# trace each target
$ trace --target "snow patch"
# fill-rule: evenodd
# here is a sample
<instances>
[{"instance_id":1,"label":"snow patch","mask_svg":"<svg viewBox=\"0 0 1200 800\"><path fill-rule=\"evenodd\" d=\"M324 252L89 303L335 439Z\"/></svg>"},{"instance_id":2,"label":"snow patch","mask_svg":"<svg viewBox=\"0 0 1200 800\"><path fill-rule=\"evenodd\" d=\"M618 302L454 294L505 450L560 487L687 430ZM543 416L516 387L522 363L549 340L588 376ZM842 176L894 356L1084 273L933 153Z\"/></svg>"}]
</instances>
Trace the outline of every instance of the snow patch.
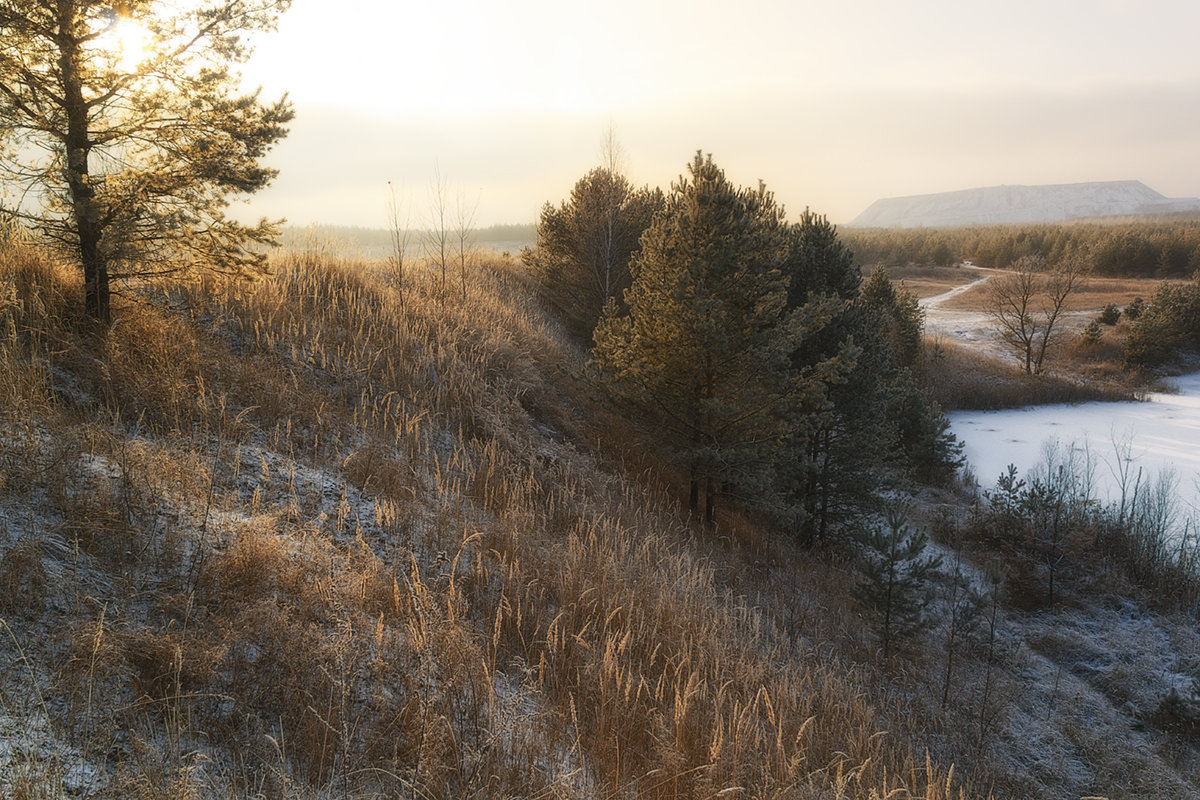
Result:
<instances>
[{"instance_id":1,"label":"snow patch","mask_svg":"<svg viewBox=\"0 0 1200 800\"><path fill-rule=\"evenodd\" d=\"M965 455L982 486L989 489L997 477L1012 463L1023 477L1044 460L1046 449L1053 441L1073 450L1092 466L1093 494L1102 501L1120 501L1122 473L1126 474L1127 495L1137 480L1143 493L1159 475L1173 482L1178 525L1200 516L1200 373L1176 379L1177 394L1153 393L1146 402L1095 402L992 411L956 411L948 414L952 431L965 445Z\"/></svg>"}]
</instances>

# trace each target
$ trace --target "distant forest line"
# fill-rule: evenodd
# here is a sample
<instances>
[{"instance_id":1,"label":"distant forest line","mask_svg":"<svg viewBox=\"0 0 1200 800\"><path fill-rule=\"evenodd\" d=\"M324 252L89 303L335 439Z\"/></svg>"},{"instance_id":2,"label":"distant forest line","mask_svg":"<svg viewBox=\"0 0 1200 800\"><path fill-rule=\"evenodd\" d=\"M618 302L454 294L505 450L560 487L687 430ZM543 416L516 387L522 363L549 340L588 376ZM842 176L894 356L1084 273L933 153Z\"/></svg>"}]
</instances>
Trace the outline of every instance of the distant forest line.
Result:
<instances>
[{"instance_id":1,"label":"distant forest line","mask_svg":"<svg viewBox=\"0 0 1200 800\"><path fill-rule=\"evenodd\" d=\"M878 229L840 228L838 233L853 252L860 266L949 265L965 261L984 267L1005 268L1025 255L1042 255L1052 264L1076 254L1088 254L1097 275L1167 278L1189 277L1200 270L1200 214L1165 218L943 228ZM391 249L391 231L380 228L328 225L283 227L281 245L291 249L306 249L315 245L360 248L381 256ZM473 231L474 244L513 251L536 242L536 223L491 225ZM408 250L418 250L427 232L418 228L408 231Z\"/></svg>"},{"instance_id":2,"label":"distant forest line","mask_svg":"<svg viewBox=\"0 0 1200 800\"><path fill-rule=\"evenodd\" d=\"M870 229L843 228L839 232L861 265L901 266L910 264L947 266L964 260L983 267L1005 268L1024 256L1041 254L1051 265L1078 254L1089 258L1096 275L1165 278L1189 277L1200 268L1200 214L1175 217L1038 224L978 226L951 228Z\"/></svg>"},{"instance_id":3,"label":"distant forest line","mask_svg":"<svg viewBox=\"0 0 1200 800\"><path fill-rule=\"evenodd\" d=\"M280 244L287 249L309 249L315 246L360 248L374 255L384 255L391 250L393 233L390 229L318 224L304 226L286 226L281 229ZM501 249L516 250L536 242L536 224L502 224L473 229L472 240L474 244ZM419 251L431 232L423 229L413 228L406 232L409 252Z\"/></svg>"}]
</instances>

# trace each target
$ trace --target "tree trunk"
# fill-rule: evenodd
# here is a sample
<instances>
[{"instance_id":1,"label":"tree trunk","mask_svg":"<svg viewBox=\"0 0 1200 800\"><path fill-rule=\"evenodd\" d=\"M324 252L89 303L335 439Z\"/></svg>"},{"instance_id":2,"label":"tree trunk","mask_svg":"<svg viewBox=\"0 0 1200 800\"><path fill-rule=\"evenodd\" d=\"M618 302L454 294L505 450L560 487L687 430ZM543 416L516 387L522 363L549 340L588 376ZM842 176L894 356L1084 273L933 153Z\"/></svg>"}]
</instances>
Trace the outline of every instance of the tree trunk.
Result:
<instances>
[{"instance_id":1,"label":"tree trunk","mask_svg":"<svg viewBox=\"0 0 1200 800\"><path fill-rule=\"evenodd\" d=\"M715 487L713 478L709 475L706 479L705 492L705 521L709 524L715 524Z\"/></svg>"},{"instance_id":2,"label":"tree trunk","mask_svg":"<svg viewBox=\"0 0 1200 800\"><path fill-rule=\"evenodd\" d=\"M75 36L75 4L60 4L59 34L61 54L59 64L62 74L67 126L65 146L68 185L78 242L78 249L85 287L85 312L90 319L106 327L111 319L108 263L100 247L102 231L95 187L89 173L89 156L92 145L89 128L88 107L83 97L82 84L78 69L79 43Z\"/></svg>"},{"instance_id":3,"label":"tree trunk","mask_svg":"<svg viewBox=\"0 0 1200 800\"><path fill-rule=\"evenodd\" d=\"M98 243L99 239L98 233L90 229L86 235L81 224L80 237L80 251L83 267L85 290L85 312L88 317L106 328L111 320L110 289L109 274L107 263L99 253Z\"/></svg>"}]
</instances>

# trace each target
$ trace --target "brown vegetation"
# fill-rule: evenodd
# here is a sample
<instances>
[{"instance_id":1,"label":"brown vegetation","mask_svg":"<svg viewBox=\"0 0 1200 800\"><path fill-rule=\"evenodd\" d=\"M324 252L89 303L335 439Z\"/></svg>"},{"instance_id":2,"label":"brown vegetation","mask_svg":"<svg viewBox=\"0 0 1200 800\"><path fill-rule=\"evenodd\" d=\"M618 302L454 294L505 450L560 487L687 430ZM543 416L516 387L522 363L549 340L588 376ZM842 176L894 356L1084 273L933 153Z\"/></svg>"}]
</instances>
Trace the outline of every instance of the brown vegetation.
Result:
<instances>
[{"instance_id":1,"label":"brown vegetation","mask_svg":"<svg viewBox=\"0 0 1200 800\"><path fill-rule=\"evenodd\" d=\"M1155 279L1089 277L1085 283L1074 289L1064 305L1064 310L1071 312L1097 312L1110 303L1122 308L1126 306L1136 297L1149 298L1163 281ZM986 283L944 301L943 307L958 310L985 311L988 306L988 287ZM966 274L979 275L975 270Z\"/></svg>"},{"instance_id":2,"label":"brown vegetation","mask_svg":"<svg viewBox=\"0 0 1200 800\"><path fill-rule=\"evenodd\" d=\"M900 284L919 298L935 296L978 279L982 275L980 270L955 266L929 266L906 265L887 268L888 274L895 283Z\"/></svg>"},{"instance_id":3,"label":"brown vegetation","mask_svg":"<svg viewBox=\"0 0 1200 800\"><path fill-rule=\"evenodd\" d=\"M627 429L591 401L579 351L543 313L512 263L495 260L469 275L467 299L443 297L433 281L407 276L405 303L371 265L293 255L276 262L274 276L245 287L213 282L171 285L114 309L117 322L103 340L81 337L63 322L78 286L29 250L3 253L3 454L0 464L0 573L4 578L0 715L45 730L51 747L22 742L6 789L23 798L66 791L100 797L528 796L533 797L885 796L896 792L933 798L958 796L966 784L927 756L910 710L860 665L846 590L781 542L755 533L757 551L695 531L681 515L672 481L621 438ZM730 589L761 568L775 576L750 598ZM756 527L727 514L728 531Z\"/></svg>"},{"instance_id":4,"label":"brown vegetation","mask_svg":"<svg viewBox=\"0 0 1200 800\"><path fill-rule=\"evenodd\" d=\"M1135 391L1122 380L1123 374L1109 361L1111 369L1095 366L1086 378L1080 374L1090 370L1084 363L1074 362L1071 370L1039 375L1029 374L1012 362L995 359L972 348L949 342L927 342L926 381L933 399L945 410L980 410L1022 407L1055 403L1073 403L1100 400L1107 401L1135 399ZM1102 352L1077 342L1072 351L1075 357L1096 357Z\"/></svg>"},{"instance_id":5,"label":"brown vegetation","mask_svg":"<svg viewBox=\"0 0 1200 800\"><path fill-rule=\"evenodd\" d=\"M210 281L148 289L114 309L118 322L101 341L69 327L79 283L29 249L13 246L0 253L0 736L6 746L0 790L16 798L623 797L951 798L997 796L1059 797L1097 786L1177 797L1195 772L1185 758L1171 768L1165 744L1131 749L1124 716L1096 706L1081 680L1063 679L1061 711L1024 678L1063 669L1069 627L1037 640L1058 662L1024 648L996 604L989 639L940 626L908 652L883 660L850 597L851 572L838 556L800 550L761 520L724 508L711 532L682 512L687 477L663 468L636 420L617 418L598 399L576 345L541 307L519 267L494 258L468 273L466 301L420 268L407 272L403 309L384 268L297 253L276 260L274 274L247 287ZM1087 759L1086 780L1070 768L1022 767L1042 751L1025 733L1033 718L1070 764ZM1166 639L1185 649L1191 628L1181 623ZM1133 666L1117 691L1145 684Z\"/></svg>"}]
</instances>

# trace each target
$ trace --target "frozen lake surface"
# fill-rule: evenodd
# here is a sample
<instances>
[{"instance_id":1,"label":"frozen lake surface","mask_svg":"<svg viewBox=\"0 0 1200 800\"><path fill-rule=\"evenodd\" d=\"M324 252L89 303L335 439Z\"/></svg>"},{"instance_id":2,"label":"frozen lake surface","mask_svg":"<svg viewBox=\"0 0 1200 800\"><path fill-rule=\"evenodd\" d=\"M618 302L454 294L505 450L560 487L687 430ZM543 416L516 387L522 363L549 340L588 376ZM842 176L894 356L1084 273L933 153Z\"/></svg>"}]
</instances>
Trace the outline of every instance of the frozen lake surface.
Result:
<instances>
[{"instance_id":1,"label":"frozen lake surface","mask_svg":"<svg viewBox=\"0 0 1200 800\"><path fill-rule=\"evenodd\" d=\"M948 413L952 430L965 444L965 455L981 488L992 489L998 476L1013 463L1023 478L1044 459L1047 444L1057 441L1061 447L1074 447L1087 454L1093 466L1094 492L1099 500L1119 499L1119 447L1126 446L1135 477L1140 467L1144 483L1167 470L1173 471L1179 503L1177 523L1187 518L1200 518L1200 372L1172 380L1179 394L1153 394L1147 402L1063 404L1004 411L965 411Z\"/></svg>"}]
</instances>

